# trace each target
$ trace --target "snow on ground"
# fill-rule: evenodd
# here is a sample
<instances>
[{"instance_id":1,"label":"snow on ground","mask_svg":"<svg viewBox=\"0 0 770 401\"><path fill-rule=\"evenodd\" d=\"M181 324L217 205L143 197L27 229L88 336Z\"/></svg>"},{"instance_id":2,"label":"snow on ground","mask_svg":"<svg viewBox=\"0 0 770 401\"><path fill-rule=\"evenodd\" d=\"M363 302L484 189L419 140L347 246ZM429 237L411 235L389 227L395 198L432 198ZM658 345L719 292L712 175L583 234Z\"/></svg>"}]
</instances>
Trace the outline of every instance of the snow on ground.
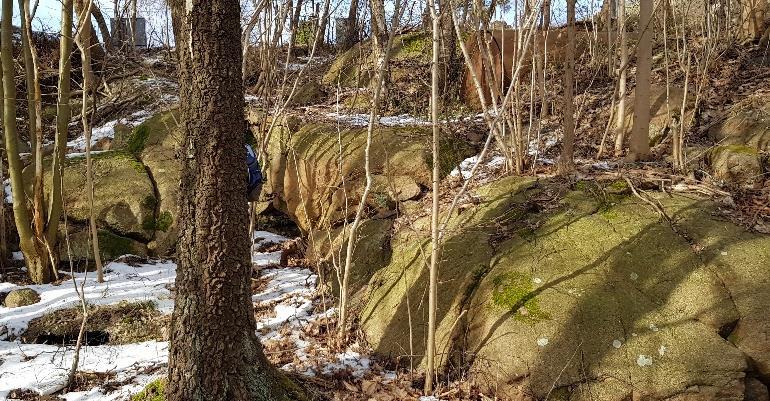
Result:
<instances>
[{"instance_id":1,"label":"snow on ground","mask_svg":"<svg viewBox=\"0 0 770 401\"><path fill-rule=\"evenodd\" d=\"M115 133L114 130L118 124L128 126L132 128L139 125L151 117L153 114L146 110L141 110L132 114L128 117L115 120L108 122L101 126L93 128L91 138L91 146L95 145L100 140L104 138L114 138ZM86 143L85 137L81 135L71 141L67 142L67 149L73 152L84 152Z\"/></svg>"},{"instance_id":2,"label":"snow on ground","mask_svg":"<svg viewBox=\"0 0 770 401\"><path fill-rule=\"evenodd\" d=\"M426 126L431 124L431 122L418 117L402 114L403 115L391 116L385 116L379 117L379 124L385 126L410 126L421 125ZM369 114L350 114L334 112L327 112L325 117L332 119L341 124L363 127L369 125Z\"/></svg>"},{"instance_id":3,"label":"snow on ground","mask_svg":"<svg viewBox=\"0 0 770 401\"><path fill-rule=\"evenodd\" d=\"M316 292L318 276L309 269L297 267L279 267L280 252L258 252L259 247L268 243L280 244L288 239L270 232L254 232L255 250L252 256L253 263L262 269L260 279L264 283L252 296L257 312L257 331L268 354L275 353L290 355L289 362L279 364L282 369L312 376L334 374L343 370L358 378L375 375L385 382L396 379L395 372L382 371L368 356L368 351L355 343L342 353L333 351L320 336L309 335L313 328L335 318L335 308L318 313L320 300ZM41 295L40 303L18 308L0 308L0 399L5 399L13 389L28 389L43 394L58 393L63 388L74 354L74 347L36 344L23 344L14 338L23 332L31 320L56 310L78 306L79 302L71 280L57 285L28 285ZM164 375L168 356L168 342L150 341L136 344L83 346L79 371L114 374L109 390L103 387L57 395L69 401L127 400L150 382ZM85 280L84 292L88 303L101 305L116 304L122 301L154 301L162 313L172 313L173 303L170 287L174 284L176 264L165 261L132 266L117 262L107 264L104 284L97 283L94 274L74 273L79 283ZM0 283L0 291L6 292L19 287L9 283Z\"/></svg>"}]
</instances>

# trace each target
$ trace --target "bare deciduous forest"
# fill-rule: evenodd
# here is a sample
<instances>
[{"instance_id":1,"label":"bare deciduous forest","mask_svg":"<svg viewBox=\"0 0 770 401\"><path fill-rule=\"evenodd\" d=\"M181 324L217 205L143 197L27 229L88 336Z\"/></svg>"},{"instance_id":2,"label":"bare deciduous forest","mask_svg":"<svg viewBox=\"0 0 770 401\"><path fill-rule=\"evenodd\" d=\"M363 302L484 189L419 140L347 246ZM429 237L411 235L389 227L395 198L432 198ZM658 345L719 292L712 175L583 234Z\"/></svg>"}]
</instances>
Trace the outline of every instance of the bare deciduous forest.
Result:
<instances>
[{"instance_id":1,"label":"bare deciduous forest","mask_svg":"<svg viewBox=\"0 0 770 401\"><path fill-rule=\"evenodd\" d=\"M287 400L770 401L770 99L770 10L767 0L365 0L59 0L0 0L2 111L0 226L0 398L9 400L126 401Z\"/></svg>"}]
</instances>

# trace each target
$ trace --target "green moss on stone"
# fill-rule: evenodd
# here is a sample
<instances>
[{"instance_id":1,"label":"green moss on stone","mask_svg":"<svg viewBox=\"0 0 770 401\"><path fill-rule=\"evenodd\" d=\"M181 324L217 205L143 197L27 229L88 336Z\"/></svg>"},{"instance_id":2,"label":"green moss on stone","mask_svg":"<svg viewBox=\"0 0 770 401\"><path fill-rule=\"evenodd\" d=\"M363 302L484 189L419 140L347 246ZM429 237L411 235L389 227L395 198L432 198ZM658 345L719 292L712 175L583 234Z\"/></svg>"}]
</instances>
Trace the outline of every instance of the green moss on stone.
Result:
<instances>
[{"instance_id":1,"label":"green moss on stone","mask_svg":"<svg viewBox=\"0 0 770 401\"><path fill-rule=\"evenodd\" d=\"M131 397L131 401L165 401L165 391L166 379L162 378L154 381L148 384L140 393L136 394Z\"/></svg>"},{"instance_id":2,"label":"green moss on stone","mask_svg":"<svg viewBox=\"0 0 770 401\"><path fill-rule=\"evenodd\" d=\"M524 274L516 272L512 272L496 276L493 280L494 288L492 294L493 305L515 312L515 318L524 321L537 321L550 318L550 315L542 310L533 295L533 291L532 278Z\"/></svg>"},{"instance_id":3,"label":"green moss on stone","mask_svg":"<svg viewBox=\"0 0 770 401\"><path fill-rule=\"evenodd\" d=\"M134 252L134 248L132 240L128 238L119 236L105 230L98 230L99 248L105 258L109 259L113 259L126 254L130 254Z\"/></svg>"},{"instance_id":4,"label":"green moss on stone","mask_svg":"<svg viewBox=\"0 0 770 401\"><path fill-rule=\"evenodd\" d=\"M128 141L127 145L127 149L129 153L135 154L139 154L143 150L150 135L150 130L148 126L143 124L135 128L131 136Z\"/></svg>"},{"instance_id":5,"label":"green moss on stone","mask_svg":"<svg viewBox=\"0 0 770 401\"><path fill-rule=\"evenodd\" d=\"M163 211L157 218L149 216L143 221L142 225L143 229L150 231L159 231L166 232L170 228L173 223L173 217L170 211Z\"/></svg>"}]
</instances>

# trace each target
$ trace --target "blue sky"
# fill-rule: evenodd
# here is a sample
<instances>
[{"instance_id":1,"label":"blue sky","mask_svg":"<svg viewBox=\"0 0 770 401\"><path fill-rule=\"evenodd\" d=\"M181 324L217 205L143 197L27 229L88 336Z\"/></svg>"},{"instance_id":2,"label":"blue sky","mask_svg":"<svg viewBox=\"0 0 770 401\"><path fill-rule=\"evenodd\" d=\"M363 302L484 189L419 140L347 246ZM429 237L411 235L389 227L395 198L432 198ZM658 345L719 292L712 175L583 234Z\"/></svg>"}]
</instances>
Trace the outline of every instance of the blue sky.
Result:
<instances>
[{"instance_id":1,"label":"blue sky","mask_svg":"<svg viewBox=\"0 0 770 401\"><path fill-rule=\"evenodd\" d=\"M148 37L157 44L160 40L164 40L166 19L165 14L165 0L139 0L139 16L148 19ZM39 6L33 24L35 30L43 30L51 32L58 32L60 23L61 5L60 0L39 0ZM598 10L603 0L578 0L578 19L588 16L591 9ZM564 0L553 0L553 24L563 23L566 5ZM348 0L332 0L332 8L339 1L343 1L336 9L334 16L346 16ZM513 10L509 6L509 9L498 13L495 19L502 19L511 24L513 17ZM111 1L100 0L105 18L109 18L112 13L113 5ZM18 10L16 8L14 22L18 25ZM423 0L416 0L419 8ZM386 3L393 3L386 0ZM318 2L323 0L314 0Z\"/></svg>"}]
</instances>

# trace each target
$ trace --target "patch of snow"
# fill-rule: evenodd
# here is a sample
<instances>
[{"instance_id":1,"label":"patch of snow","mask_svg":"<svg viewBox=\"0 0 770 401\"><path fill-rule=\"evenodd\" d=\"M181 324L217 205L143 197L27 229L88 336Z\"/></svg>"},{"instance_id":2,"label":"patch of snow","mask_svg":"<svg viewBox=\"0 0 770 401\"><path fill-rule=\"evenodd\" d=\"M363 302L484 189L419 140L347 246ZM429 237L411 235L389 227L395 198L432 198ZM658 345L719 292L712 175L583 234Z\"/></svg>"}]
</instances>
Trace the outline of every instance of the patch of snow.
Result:
<instances>
[{"instance_id":1,"label":"patch of snow","mask_svg":"<svg viewBox=\"0 0 770 401\"><path fill-rule=\"evenodd\" d=\"M651 323L648 326L650 330L652 330L654 332L658 332L659 330L657 326L655 324Z\"/></svg>"},{"instance_id":2,"label":"patch of snow","mask_svg":"<svg viewBox=\"0 0 770 401\"><path fill-rule=\"evenodd\" d=\"M69 153L65 156L68 158L72 158L85 157L87 153L83 152L75 152L73 153ZM94 155L106 152L107 151L93 151L93 149L90 153L92 154L90 155Z\"/></svg>"},{"instance_id":3,"label":"patch of snow","mask_svg":"<svg viewBox=\"0 0 770 401\"><path fill-rule=\"evenodd\" d=\"M64 347L35 344L21 344L2 341L0 345L0 359L4 360L0 368L0 398L7 396L9 391L19 388L32 390L41 395L49 395L64 388L74 354L74 347ZM168 357L168 343L151 341L136 344L83 347L80 357L79 370L94 372L117 372L119 381L122 373L142 367L146 367L165 362ZM85 399L81 397L71 399Z\"/></svg>"},{"instance_id":4,"label":"patch of snow","mask_svg":"<svg viewBox=\"0 0 770 401\"><path fill-rule=\"evenodd\" d=\"M537 340L537 342L538 346L543 347L545 347L549 342L548 338L542 337Z\"/></svg>"},{"instance_id":5,"label":"patch of snow","mask_svg":"<svg viewBox=\"0 0 770 401\"><path fill-rule=\"evenodd\" d=\"M412 116L405 114L394 116L385 116L379 117L379 124L385 126L423 126L430 125L431 122L421 118ZM369 125L369 114L349 114L334 112L329 112L325 115L341 124L361 127Z\"/></svg>"},{"instance_id":6,"label":"patch of snow","mask_svg":"<svg viewBox=\"0 0 770 401\"><path fill-rule=\"evenodd\" d=\"M663 345L661 345L658 350L658 354L661 356L664 356L667 351L667 347Z\"/></svg>"},{"instance_id":7,"label":"patch of snow","mask_svg":"<svg viewBox=\"0 0 770 401\"><path fill-rule=\"evenodd\" d=\"M531 280L536 284L540 284L544 281L540 278L536 277Z\"/></svg>"},{"instance_id":8,"label":"patch of snow","mask_svg":"<svg viewBox=\"0 0 770 401\"><path fill-rule=\"evenodd\" d=\"M265 316L257 317L257 331L261 341L269 347L273 341L279 344L279 352L290 352L294 354L293 361L279 368L307 375L333 375L339 372L347 372L358 378L378 376L385 382L397 379L396 372L383 370L369 356L371 351L355 342L342 352L329 347L325 342L308 334L315 325L330 325L336 317L336 308L315 312L320 298L316 292L318 276L310 270L298 267L269 267L262 270L260 279L265 281L262 290L251 297L260 310L270 310ZM150 341L136 344L118 345L83 346L79 370L115 374L114 382L122 383L116 389L99 387L59 395L67 401L126 401L150 382L164 375L169 343ZM40 394L50 394L63 388L74 353L73 347L29 344L22 344L17 341L0 341L0 399L4 399L11 390L19 388L30 389ZM80 281L85 280L84 290L88 303L104 305L127 301L154 301L162 313L170 313L174 306L168 286L174 283L176 264L168 262L132 267L122 263L112 262L105 267L105 284L96 283L94 274L76 273L75 277ZM41 295L41 301L33 305L16 308L0 308L0 327L4 328L3 339L20 334L31 320L56 310L75 306L80 303L70 281L57 285L43 285L29 286ZM261 253L253 251L252 260L257 265L273 265L280 257L280 252ZM268 232L254 232L254 238L259 246L267 242L281 243L288 239ZM18 287L8 283L0 283L0 290Z\"/></svg>"},{"instance_id":9,"label":"patch of snow","mask_svg":"<svg viewBox=\"0 0 770 401\"><path fill-rule=\"evenodd\" d=\"M7 179L4 181L5 197L6 204L12 204L13 202L13 194L10 179Z\"/></svg>"},{"instance_id":10,"label":"patch of snow","mask_svg":"<svg viewBox=\"0 0 770 401\"><path fill-rule=\"evenodd\" d=\"M103 126L92 128L91 142L91 146L95 145L100 140L104 138L114 138L115 133L114 130L117 125L125 125L132 128L139 125L150 118L152 116L150 112L146 110L140 110L127 117L105 123ZM73 152L85 152L85 138L82 134L81 136L71 141L67 142L67 148Z\"/></svg>"},{"instance_id":11,"label":"patch of snow","mask_svg":"<svg viewBox=\"0 0 770 401\"><path fill-rule=\"evenodd\" d=\"M722 251L721 254L723 256L727 256L728 254L728 252L724 251Z\"/></svg>"},{"instance_id":12,"label":"patch of snow","mask_svg":"<svg viewBox=\"0 0 770 401\"><path fill-rule=\"evenodd\" d=\"M643 355L639 354L637 361L638 366L643 367L647 366L651 366L653 363L653 359L651 356Z\"/></svg>"},{"instance_id":13,"label":"patch of snow","mask_svg":"<svg viewBox=\"0 0 770 401\"><path fill-rule=\"evenodd\" d=\"M622 342L620 340L616 339L614 341L613 339L612 346L617 349L618 349L622 346Z\"/></svg>"},{"instance_id":14,"label":"patch of snow","mask_svg":"<svg viewBox=\"0 0 770 401\"><path fill-rule=\"evenodd\" d=\"M113 262L105 266L105 283L97 283L95 273L74 273L80 285L85 279L84 294L88 304L101 305L115 304L123 301L156 301L161 312L169 312L174 308L167 285L174 282L176 264L169 262L132 267L123 263ZM36 291L40 296L40 302L27 306L12 308L0 307L0 339L18 336L26 329L29 322L35 318L57 310L78 306L80 301L73 288L72 282L69 281L56 286L50 284L25 286Z\"/></svg>"}]
</instances>

